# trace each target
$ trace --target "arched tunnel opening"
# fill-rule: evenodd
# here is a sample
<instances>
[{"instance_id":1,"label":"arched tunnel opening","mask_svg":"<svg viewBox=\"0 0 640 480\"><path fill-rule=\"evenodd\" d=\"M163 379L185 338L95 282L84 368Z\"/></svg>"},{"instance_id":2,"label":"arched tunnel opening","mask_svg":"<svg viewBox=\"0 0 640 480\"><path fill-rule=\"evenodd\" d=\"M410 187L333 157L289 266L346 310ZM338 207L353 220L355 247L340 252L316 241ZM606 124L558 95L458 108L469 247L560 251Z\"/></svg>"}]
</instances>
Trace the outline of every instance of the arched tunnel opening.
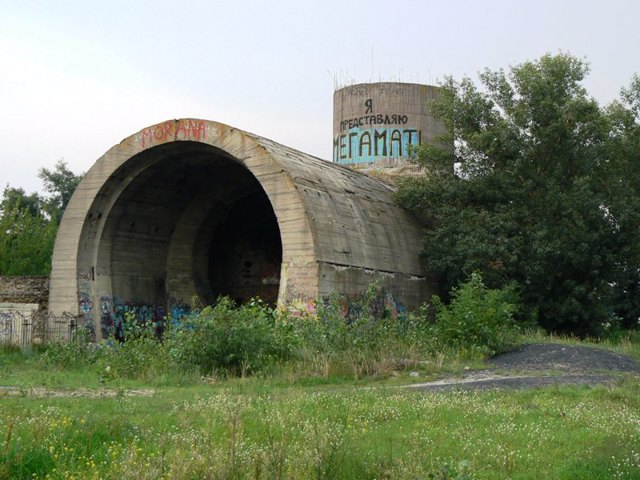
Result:
<instances>
[{"instance_id":1,"label":"arched tunnel opening","mask_svg":"<svg viewBox=\"0 0 640 480\"><path fill-rule=\"evenodd\" d=\"M419 253L422 247L422 226L394 203L392 188L379 180L218 122L189 118L169 120L145 128L120 141L101 156L86 174L70 201L57 232L50 278L49 310L56 313L75 312L94 329L97 340L114 333L112 328L131 311L137 318L159 320L168 315L178 316L197 299L199 304L211 304L222 294L242 303L257 295L267 301L299 308L334 292L347 298L357 298L376 280L405 308L416 308L432 288L424 275Z\"/></svg>"},{"instance_id":2,"label":"arched tunnel opening","mask_svg":"<svg viewBox=\"0 0 640 480\"><path fill-rule=\"evenodd\" d=\"M144 319L155 319L192 304L195 297L199 303L210 304L223 294L242 304L254 296L274 304L278 298L282 257L282 242L277 219L268 196L254 175L237 159L215 147L197 142L180 141L168 143L144 150L128 160L110 176L90 210L83 231L79 255L79 271L94 271L94 291L111 293L100 299L105 333L107 323L129 311Z\"/></svg>"}]
</instances>

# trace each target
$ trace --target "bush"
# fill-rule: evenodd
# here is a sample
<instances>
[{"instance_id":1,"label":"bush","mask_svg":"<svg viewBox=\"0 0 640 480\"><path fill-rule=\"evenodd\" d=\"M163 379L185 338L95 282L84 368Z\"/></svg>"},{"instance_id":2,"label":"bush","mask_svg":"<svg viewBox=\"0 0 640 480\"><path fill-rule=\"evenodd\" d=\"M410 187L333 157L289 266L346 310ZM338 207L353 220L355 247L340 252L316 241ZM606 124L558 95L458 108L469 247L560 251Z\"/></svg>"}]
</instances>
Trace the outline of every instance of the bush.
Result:
<instances>
[{"instance_id":1,"label":"bush","mask_svg":"<svg viewBox=\"0 0 640 480\"><path fill-rule=\"evenodd\" d=\"M517 343L518 333L513 317L517 309L517 294L514 287L509 287L501 289L487 289L484 284L479 273L473 273L468 281L452 291L450 304L445 306L437 296L432 297L436 313L436 318L433 328L433 332L437 340L447 346L472 350L477 349L486 355L490 355L507 350Z\"/></svg>"},{"instance_id":2,"label":"bush","mask_svg":"<svg viewBox=\"0 0 640 480\"><path fill-rule=\"evenodd\" d=\"M138 379L152 379L163 373L167 373L171 369L170 360L165 347L158 339L155 324L151 322L141 323L132 315L127 315L125 319L124 336L124 341L120 342L112 339L101 342L98 346L101 353L97 363L103 379L125 378Z\"/></svg>"},{"instance_id":3,"label":"bush","mask_svg":"<svg viewBox=\"0 0 640 480\"><path fill-rule=\"evenodd\" d=\"M97 366L102 380L109 380L119 378L144 379L148 380L160 374L171 370L172 366L165 347L159 341L156 335L155 326L151 323L139 323L132 314L126 318L124 337L125 341L120 342L112 338L106 339L98 343L88 342L86 335L78 336L68 341L51 343L46 349L41 358L45 365L60 368L85 368L89 366Z\"/></svg>"},{"instance_id":4,"label":"bush","mask_svg":"<svg viewBox=\"0 0 640 480\"><path fill-rule=\"evenodd\" d=\"M225 297L220 299L215 306L204 308L201 312L185 317L181 324L170 326L165 333L165 340L170 356L180 365L186 368L197 367L202 375L206 375L217 372L227 375L241 376L262 371L278 362L283 361L291 357L295 349L296 339L291 326L277 320L275 312L258 300L254 300L250 304L236 307L231 300Z\"/></svg>"},{"instance_id":5,"label":"bush","mask_svg":"<svg viewBox=\"0 0 640 480\"><path fill-rule=\"evenodd\" d=\"M317 306L317 320L311 329L312 335L308 335L304 338L313 344L318 342L318 347L341 351L356 351L374 350L395 341L410 341L423 333L421 319L406 313L399 313L393 298L389 295L376 283L371 283L363 295L355 298L347 298L331 295Z\"/></svg>"},{"instance_id":6,"label":"bush","mask_svg":"<svg viewBox=\"0 0 640 480\"><path fill-rule=\"evenodd\" d=\"M59 368L74 368L83 367L93 363L97 360L100 354L99 350L95 344L90 343L85 335L79 335L69 340L54 342L46 346L46 349L40 358L47 366Z\"/></svg>"},{"instance_id":7,"label":"bush","mask_svg":"<svg viewBox=\"0 0 640 480\"><path fill-rule=\"evenodd\" d=\"M403 312L399 312L394 301L376 284L372 284L362 296L349 298L333 294L316 304L317 315L313 317L292 318L291 321L300 340L300 361L297 366L307 374L324 377L335 376L351 376L357 379L363 376L387 376L399 369L412 368L431 353L431 325L424 317Z\"/></svg>"},{"instance_id":8,"label":"bush","mask_svg":"<svg viewBox=\"0 0 640 480\"><path fill-rule=\"evenodd\" d=\"M436 320L423 309L420 313L399 312L390 296L374 283L363 296L355 298L333 296L304 306L304 316L292 308L277 312L257 299L237 308L229 298L220 298L217 304L192 313L175 322L166 322L162 341L157 336L156 325L137 321L132 314L125 318L124 342L110 338L94 344L79 341L52 345L43 357L49 366L67 367L95 365L103 381L125 378L145 380L156 379L166 375L190 373L202 375L243 376L259 373L273 373L274 368L292 360L281 373L286 372L290 379L298 375L352 377L387 376L400 369L414 369L431 359L438 369L447 355L490 354L507 348L516 340L516 331L512 317L515 307L515 294L512 289L490 290L485 288L479 275L474 274L469 282L454 290L452 303L446 307L435 297Z\"/></svg>"}]
</instances>

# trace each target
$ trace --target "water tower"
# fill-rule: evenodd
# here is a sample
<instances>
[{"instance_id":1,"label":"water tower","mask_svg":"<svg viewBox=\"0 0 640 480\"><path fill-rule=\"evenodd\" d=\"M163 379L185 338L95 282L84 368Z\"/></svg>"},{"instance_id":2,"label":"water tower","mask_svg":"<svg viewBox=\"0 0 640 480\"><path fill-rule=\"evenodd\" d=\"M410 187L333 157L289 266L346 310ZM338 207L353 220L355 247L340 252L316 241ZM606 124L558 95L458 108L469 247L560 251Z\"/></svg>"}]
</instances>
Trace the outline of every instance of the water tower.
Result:
<instances>
[{"instance_id":1,"label":"water tower","mask_svg":"<svg viewBox=\"0 0 640 480\"><path fill-rule=\"evenodd\" d=\"M333 161L353 168L369 170L374 169L390 173L407 170L410 146L432 141L434 137L443 133L444 129L441 123L436 121L431 110L431 103L439 95L439 88L434 86L410 83L381 82L356 84L336 90L334 95L333 146Z\"/></svg>"}]
</instances>

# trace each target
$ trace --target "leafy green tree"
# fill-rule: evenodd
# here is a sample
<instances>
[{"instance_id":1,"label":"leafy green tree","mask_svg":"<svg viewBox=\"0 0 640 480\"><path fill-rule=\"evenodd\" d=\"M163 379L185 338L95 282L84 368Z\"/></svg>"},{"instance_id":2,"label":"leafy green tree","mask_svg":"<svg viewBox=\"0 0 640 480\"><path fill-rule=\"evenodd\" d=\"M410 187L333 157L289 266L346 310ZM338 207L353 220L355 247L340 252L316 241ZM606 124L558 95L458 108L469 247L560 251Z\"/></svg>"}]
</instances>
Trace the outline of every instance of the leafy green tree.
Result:
<instances>
[{"instance_id":1,"label":"leafy green tree","mask_svg":"<svg viewBox=\"0 0 640 480\"><path fill-rule=\"evenodd\" d=\"M638 171L638 161L640 157L640 77L635 75L629 87L622 90L620 101L615 102L608 106L606 112L610 124L607 160L598 171L598 177L600 181L600 189L606 199L605 210L607 218L613 227L618 246L616 261L617 277L614 291L616 303L616 312L621 319L624 327L640 327L640 280L638 272L640 261L640 242L638 238L640 230L640 175Z\"/></svg>"},{"instance_id":2,"label":"leafy green tree","mask_svg":"<svg viewBox=\"0 0 640 480\"><path fill-rule=\"evenodd\" d=\"M430 172L426 177L405 179L399 184L398 200L426 221L424 257L428 270L439 279L443 292L448 292L478 270L489 287L500 288L514 282L519 286L523 315L550 330L600 335L621 322L629 327L635 320L632 313L638 309L632 293L638 290L640 265L639 197L640 177L633 165L639 156L638 129L639 83L637 77L620 101L603 110L587 93L582 83L589 70L585 62L564 53L511 67L508 71L485 71L480 74L480 89L468 77L460 81L446 79L441 97L433 107L449 132L436 144L420 146L415 158Z\"/></svg>"},{"instance_id":3,"label":"leafy green tree","mask_svg":"<svg viewBox=\"0 0 640 480\"><path fill-rule=\"evenodd\" d=\"M82 178L82 175L75 175L67 166L65 160L59 160L52 170L42 167L39 172L39 177L43 182L45 190L49 195L44 201L44 206L48 214L59 224L65 209L70 199Z\"/></svg>"},{"instance_id":4,"label":"leafy green tree","mask_svg":"<svg viewBox=\"0 0 640 480\"><path fill-rule=\"evenodd\" d=\"M16 207L19 209L24 209L28 210L30 214L35 216L41 212L43 200L36 192L27 195L23 188L14 188L7 185L4 190L2 202L0 202L0 213L8 211Z\"/></svg>"},{"instance_id":5,"label":"leafy green tree","mask_svg":"<svg viewBox=\"0 0 640 480\"><path fill-rule=\"evenodd\" d=\"M0 275L48 275L51 268L51 257L57 229L66 205L82 177L74 175L67 167L63 160L57 162L52 171L42 167L39 173L49 197L43 197L36 193L27 194L22 188L5 187L0 205Z\"/></svg>"},{"instance_id":6,"label":"leafy green tree","mask_svg":"<svg viewBox=\"0 0 640 480\"><path fill-rule=\"evenodd\" d=\"M0 275L49 275L51 268L51 257L57 229L57 224L40 214L32 214L29 209L16 206L4 212L0 217Z\"/></svg>"}]
</instances>

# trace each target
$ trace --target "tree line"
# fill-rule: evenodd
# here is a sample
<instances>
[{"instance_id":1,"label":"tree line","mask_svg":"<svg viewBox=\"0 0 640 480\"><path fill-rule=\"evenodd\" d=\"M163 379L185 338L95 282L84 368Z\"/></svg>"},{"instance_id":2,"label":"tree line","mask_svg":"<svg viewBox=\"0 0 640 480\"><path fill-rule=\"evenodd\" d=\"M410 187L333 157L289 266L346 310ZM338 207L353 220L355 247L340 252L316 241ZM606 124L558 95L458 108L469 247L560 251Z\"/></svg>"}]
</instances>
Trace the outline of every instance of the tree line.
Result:
<instances>
[{"instance_id":1,"label":"tree line","mask_svg":"<svg viewBox=\"0 0 640 480\"><path fill-rule=\"evenodd\" d=\"M424 259L428 272L436 278L445 298L476 271L490 288L514 288L518 293L519 319L526 324L540 325L548 330L598 336L619 328L637 328L640 320L640 108L640 78L637 74L612 104L602 106L589 95L583 83L590 69L584 60L562 53L495 71L486 70L479 74L479 84L467 77L461 80L445 79L440 97L432 107L447 131L437 142L414 149L414 159L429 173L423 177L402 179L396 199L424 222Z\"/></svg>"}]
</instances>

